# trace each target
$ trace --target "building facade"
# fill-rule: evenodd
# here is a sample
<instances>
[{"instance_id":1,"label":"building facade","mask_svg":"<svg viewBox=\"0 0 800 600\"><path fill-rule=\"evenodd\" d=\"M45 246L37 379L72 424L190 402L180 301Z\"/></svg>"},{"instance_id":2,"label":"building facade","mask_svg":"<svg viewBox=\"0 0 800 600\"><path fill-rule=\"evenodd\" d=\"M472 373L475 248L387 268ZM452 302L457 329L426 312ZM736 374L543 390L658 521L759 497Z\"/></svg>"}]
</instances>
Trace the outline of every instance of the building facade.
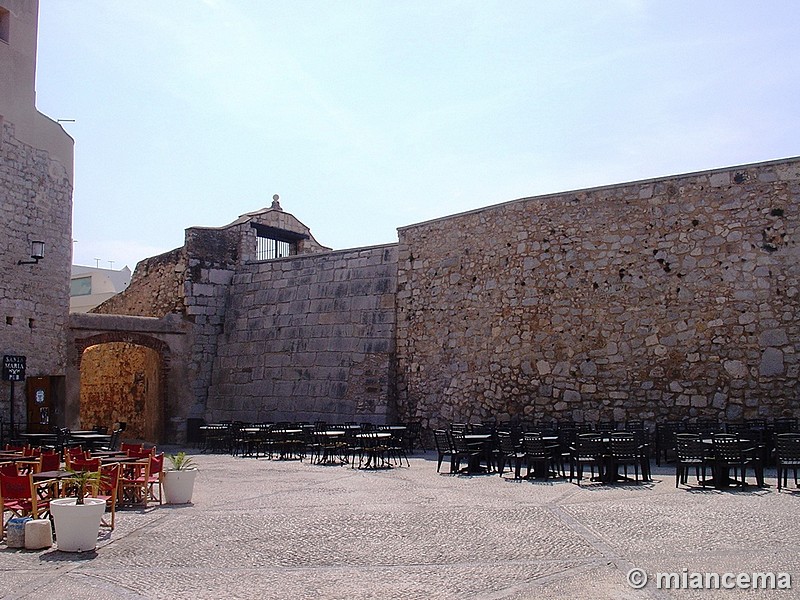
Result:
<instances>
[{"instance_id":1,"label":"building facade","mask_svg":"<svg viewBox=\"0 0 800 600\"><path fill-rule=\"evenodd\" d=\"M131 271L127 266L118 270L76 265L72 265L70 284L70 312L87 312L127 288L131 279Z\"/></svg>"},{"instance_id":2,"label":"building facade","mask_svg":"<svg viewBox=\"0 0 800 600\"><path fill-rule=\"evenodd\" d=\"M35 105L35 77L38 21L38 2L34 0L0 0L0 199L3 215L0 258L0 349L4 356L26 356L26 378L33 401L27 404L24 383L3 382L0 397L0 418L6 431L11 419L16 423L41 422L46 426L61 419L57 409L63 402L66 361L66 331L69 309L69 285L72 244L71 227L73 160L73 140L58 123L38 112ZM37 395L31 386L38 386L43 395Z\"/></svg>"}]
</instances>

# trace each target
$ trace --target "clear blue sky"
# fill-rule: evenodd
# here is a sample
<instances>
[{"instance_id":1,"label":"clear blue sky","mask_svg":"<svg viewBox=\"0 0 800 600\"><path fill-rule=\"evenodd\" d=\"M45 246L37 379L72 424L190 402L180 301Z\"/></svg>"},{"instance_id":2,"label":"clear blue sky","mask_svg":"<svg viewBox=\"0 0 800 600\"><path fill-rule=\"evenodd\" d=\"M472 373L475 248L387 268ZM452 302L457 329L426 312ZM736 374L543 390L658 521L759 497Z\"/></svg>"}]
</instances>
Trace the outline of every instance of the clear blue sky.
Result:
<instances>
[{"instance_id":1,"label":"clear blue sky","mask_svg":"<svg viewBox=\"0 0 800 600\"><path fill-rule=\"evenodd\" d=\"M74 263L117 268L180 246L187 226L224 226L242 214L268 206L276 192L284 209L303 221L321 243L338 249L395 242L397 227L522 197L800 155L800 2L708 1L471 1L135 0L41 0L37 94L38 109L53 118L77 119L63 126L75 138Z\"/></svg>"}]
</instances>

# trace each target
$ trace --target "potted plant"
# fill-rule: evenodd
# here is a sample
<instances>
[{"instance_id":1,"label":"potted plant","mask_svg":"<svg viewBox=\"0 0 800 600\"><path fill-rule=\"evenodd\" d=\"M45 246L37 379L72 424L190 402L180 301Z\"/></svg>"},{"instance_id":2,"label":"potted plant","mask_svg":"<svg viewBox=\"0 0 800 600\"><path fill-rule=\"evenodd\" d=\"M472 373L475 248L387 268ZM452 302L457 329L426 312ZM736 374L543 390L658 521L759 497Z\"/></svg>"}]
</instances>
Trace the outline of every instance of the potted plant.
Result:
<instances>
[{"instance_id":1,"label":"potted plant","mask_svg":"<svg viewBox=\"0 0 800 600\"><path fill-rule=\"evenodd\" d=\"M194 482L198 471L191 457L182 451L175 454L166 454L165 456L169 464L163 473L164 477L163 483L165 499L167 504L183 504L190 503L192 497Z\"/></svg>"},{"instance_id":2,"label":"potted plant","mask_svg":"<svg viewBox=\"0 0 800 600\"><path fill-rule=\"evenodd\" d=\"M96 546L100 525L106 506L105 500L88 496L89 488L99 485L100 473L96 471L72 471L70 476L63 480L65 484L71 487L75 495L71 497L59 498L50 501L50 512L54 521L57 546L60 551L71 552L81 552L94 550Z\"/></svg>"}]
</instances>

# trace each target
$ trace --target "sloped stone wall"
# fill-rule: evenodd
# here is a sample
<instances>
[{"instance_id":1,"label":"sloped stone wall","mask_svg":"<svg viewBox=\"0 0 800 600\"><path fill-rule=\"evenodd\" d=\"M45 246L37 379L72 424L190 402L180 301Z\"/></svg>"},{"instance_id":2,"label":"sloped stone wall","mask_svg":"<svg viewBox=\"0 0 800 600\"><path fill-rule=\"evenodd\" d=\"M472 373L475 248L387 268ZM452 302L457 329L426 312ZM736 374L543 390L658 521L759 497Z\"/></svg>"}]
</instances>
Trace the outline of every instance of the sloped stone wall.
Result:
<instances>
[{"instance_id":1,"label":"sloped stone wall","mask_svg":"<svg viewBox=\"0 0 800 600\"><path fill-rule=\"evenodd\" d=\"M390 417L394 409L394 342L397 245L391 245L286 258L241 266L231 284L223 334L219 337L207 412L208 420L278 421L285 420L365 421L381 422Z\"/></svg>"},{"instance_id":2,"label":"sloped stone wall","mask_svg":"<svg viewBox=\"0 0 800 600\"><path fill-rule=\"evenodd\" d=\"M184 248L179 248L166 253L140 261L136 266L129 287L125 290L102 303L89 312L99 314L110 314L153 317L160 318L170 313L184 311L184 303L183 284L186 277L187 263Z\"/></svg>"},{"instance_id":3,"label":"sloped stone wall","mask_svg":"<svg viewBox=\"0 0 800 600\"><path fill-rule=\"evenodd\" d=\"M582 421L703 417L726 419L799 415L797 400L800 340L800 253L797 246L800 215L800 162L795 159L521 200L400 229L397 339L399 404L403 418L421 418L429 427L440 427L450 420L469 421L552 418Z\"/></svg>"}]
</instances>

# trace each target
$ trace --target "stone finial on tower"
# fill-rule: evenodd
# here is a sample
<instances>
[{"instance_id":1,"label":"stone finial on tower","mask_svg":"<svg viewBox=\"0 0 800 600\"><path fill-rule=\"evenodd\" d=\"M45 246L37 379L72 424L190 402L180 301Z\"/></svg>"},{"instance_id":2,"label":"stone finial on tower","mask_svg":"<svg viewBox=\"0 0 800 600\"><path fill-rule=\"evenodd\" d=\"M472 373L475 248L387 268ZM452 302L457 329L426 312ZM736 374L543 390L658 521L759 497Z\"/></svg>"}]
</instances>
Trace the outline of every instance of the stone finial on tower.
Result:
<instances>
[{"instance_id":1,"label":"stone finial on tower","mask_svg":"<svg viewBox=\"0 0 800 600\"><path fill-rule=\"evenodd\" d=\"M271 207L271 209L277 210L281 210L282 212L282 209L279 202L279 196L280 195L277 194L273 195L273 201Z\"/></svg>"}]
</instances>

